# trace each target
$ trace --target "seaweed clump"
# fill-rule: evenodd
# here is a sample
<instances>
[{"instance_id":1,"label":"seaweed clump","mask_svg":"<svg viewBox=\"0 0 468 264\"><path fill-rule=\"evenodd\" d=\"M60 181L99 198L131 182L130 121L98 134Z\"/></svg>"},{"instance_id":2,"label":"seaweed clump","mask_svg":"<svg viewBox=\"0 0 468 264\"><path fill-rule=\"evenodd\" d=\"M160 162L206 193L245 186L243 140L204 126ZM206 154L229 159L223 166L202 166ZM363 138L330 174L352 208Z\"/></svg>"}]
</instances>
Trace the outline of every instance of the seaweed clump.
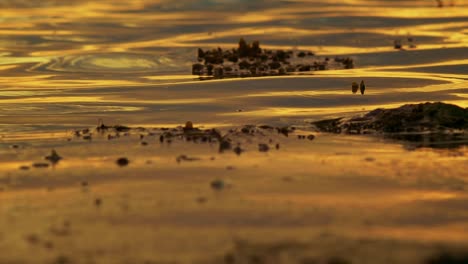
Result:
<instances>
[{"instance_id":1,"label":"seaweed clump","mask_svg":"<svg viewBox=\"0 0 468 264\"><path fill-rule=\"evenodd\" d=\"M431 103L409 104L397 108L389 109L384 109L380 108L372 111L361 117L355 117L348 119L341 118L335 119L318 121L313 123L318 130L325 132L353 134L393 133L399 133L408 132L412 133L431 132L449 132L453 130L464 130L468 129L468 109L453 105L440 102Z\"/></svg>"},{"instance_id":2,"label":"seaweed clump","mask_svg":"<svg viewBox=\"0 0 468 264\"><path fill-rule=\"evenodd\" d=\"M340 57L335 57L332 61L329 57L323 58L317 58L313 52L309 51L279 50L270 50L262 48L259 41L254 41L250 44L241 37L237 48L224 50L220 48L209 50L198 49L197 56L198 62L192 65L192 74L201 76L214 78L235 77L246 77L284 75L300 72L306 72L340 68L349 69L354 68L354 60L348 57L344 58Z\"/></svg>"}]
</instances>

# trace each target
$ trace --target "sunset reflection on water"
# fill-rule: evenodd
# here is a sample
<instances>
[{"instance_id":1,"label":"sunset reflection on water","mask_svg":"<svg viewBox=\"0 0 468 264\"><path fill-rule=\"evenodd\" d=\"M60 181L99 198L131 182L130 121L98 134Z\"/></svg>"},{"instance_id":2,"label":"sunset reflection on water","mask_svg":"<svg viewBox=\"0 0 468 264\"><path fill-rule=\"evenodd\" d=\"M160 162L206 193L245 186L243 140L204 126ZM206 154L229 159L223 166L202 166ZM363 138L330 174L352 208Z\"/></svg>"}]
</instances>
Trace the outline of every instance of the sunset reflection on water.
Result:
<instances>
[{"instance_id":1,"label":"sunset reflection on water","mask_svg":"<svg viewBox=\"0 0 468 264\"><path fill-rule=\"evenodd\" d=\"M365 135L333 135L316 131L310 122L325 119L362 115L377 108L392 108L407 104L441 101L468 108L468 2L460 0L437 7L436 1L422 0L289 0L226 0L40 1L0 0L0 252L0 262L11 263L75 263L76 259L94 263L115 263L116 259L128 263L231 263L231 256L238 257L240 263L253 263L249 252L263 253L266 263L330 263L327 258L338 255L354 263L417 263L441 249L437 246L461 248L467 244L467 139L438 141L428 133L421 135L421 140ZM236 48L241 37L249 41L259 40L262 48L293 50L292 64L309 63L308 59L296 56L299 51L312 51L317 58L351 57L355 68L300 72L279 76L216 79L212 77L191 75L192 64L197 62L197 49ZM180 136L169 137L161 131L173 133L187 129L187 120L201 130L217 128L220 134L211 141L198 141ZM220 141L229 133L235 134L228 151L220 153ZM364 81L366 85L365 95L351 93L351 83ZM258 134L238 130L247 124L267 127ZM99 131L95 128L101 125L123 125L122 131ZM63 159L51 165L46 158L54 149ZM116 159L129 158L127 166L118 167ZM280 130L285 127L295 127L286 137ZM403 49L394 49L395 41L401 41Z\"/></svg>"}]
</instances>

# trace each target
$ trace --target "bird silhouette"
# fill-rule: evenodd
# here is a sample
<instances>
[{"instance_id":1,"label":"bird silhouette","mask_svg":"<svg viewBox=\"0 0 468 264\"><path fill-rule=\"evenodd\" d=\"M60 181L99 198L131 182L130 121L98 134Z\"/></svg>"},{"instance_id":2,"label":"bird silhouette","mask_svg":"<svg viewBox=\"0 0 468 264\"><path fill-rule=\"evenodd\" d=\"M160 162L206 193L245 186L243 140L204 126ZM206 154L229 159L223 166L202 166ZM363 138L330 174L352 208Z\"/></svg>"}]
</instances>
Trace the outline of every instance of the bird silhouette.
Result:
<instances>
[{"instance_id":1,"label":"bird silhouette","mask_svg":"<svg viewBox=\"0 0 468 264\"><path fill-rule=\"evenodd\" d=\"M363 80L361 80L360 87L360 91L362 95L364 94L366 87Z\"/></svg>"},{"instance_id":2,"label":"bird silhouette","mask_svg":"<svg viewBox=\"0 0 468 264\"><path fill-rule=\"evenodd\" d=\"M359 88L359 85L355 82L353 82L352 85L352 91L354 95L358 90Z\"/></svg>"}]
</instances>

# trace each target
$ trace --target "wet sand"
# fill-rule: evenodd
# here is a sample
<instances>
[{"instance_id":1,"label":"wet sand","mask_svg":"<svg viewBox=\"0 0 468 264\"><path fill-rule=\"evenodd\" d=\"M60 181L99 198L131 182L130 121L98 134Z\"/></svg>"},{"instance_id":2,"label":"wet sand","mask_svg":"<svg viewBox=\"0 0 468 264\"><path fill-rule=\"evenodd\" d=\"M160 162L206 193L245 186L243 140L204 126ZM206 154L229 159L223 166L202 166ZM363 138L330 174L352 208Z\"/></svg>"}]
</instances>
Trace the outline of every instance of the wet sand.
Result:
<instances>
[{"instance_id":1,"label":"wet sand","mask_svg":"<svg viewBox=\"0 0 468 264\"><path fill-rule=\"evenodd\" d=\"M230 263L225 258L237 258L240 263L251 263L245 260L255 255L268 263L302 263L309 258L321 260L339 256L350 263L387 263L389 259L398 263L419 263L446 248L453 250L466 245L466 165L467 148L442 149L412 148L410 143L384 140L377 137L332 135L299 129L286 136L267 130L255 135L238 133L233 143L239 143L243 151L239 156L232 149L219 154L219 143L195 142L176 138L170 143L160 143L158 132L138 131L111 140L95 131L91 142L73 135L23 142L11 141L9 149L3 148L1 188L1 215L0 246L3 253L1 259L7 263L37 262L60 263L58 257L63 256L72 263ZM63 159L48 168L36 168L30 165L44 160L54 148ZM130 161L127 166L119 166L115 161L124 156ZM259 152L258 143L268 144L269 152ZM298 135L312 135L316 135L313 140L299 139ZM188 159L177 159L184 154Z\"/></svg>"}]
</instances>

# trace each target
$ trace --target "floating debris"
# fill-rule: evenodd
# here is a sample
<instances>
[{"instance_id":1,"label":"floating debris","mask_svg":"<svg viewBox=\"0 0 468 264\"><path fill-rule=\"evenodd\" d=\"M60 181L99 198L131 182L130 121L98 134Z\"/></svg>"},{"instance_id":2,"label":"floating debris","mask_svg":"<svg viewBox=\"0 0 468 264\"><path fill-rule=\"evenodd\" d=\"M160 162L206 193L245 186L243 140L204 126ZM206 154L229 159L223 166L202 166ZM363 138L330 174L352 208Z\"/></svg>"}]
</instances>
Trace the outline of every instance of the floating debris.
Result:
<instances>
[{"instance_id":1,"label":"floating debris","mask_svg":"<svg viewBox=\"0 0 468 264\"><path fill-rule=\"evenodd\" d=\"M357 90L358 92L359 87L358 83L354 82L352 84L352 93L355 94L356 94Z\"/></svg>"},{"instance_id":2,"label":"floating debris","mask_svg":"<svg viewBox=\"0 0 468 264\"><path fill-rule=\"evenodd\" d=\"M244 151L240 146L236 146L233 151L234 151L234 154L235 152L238 156L241 155L242 151L243 153Z\"/></svg>"},{"instance_id":3,"label":"floating debris","mask_svg":"<svg viewBox=\"0 0 468 264\"><path fill-rule=\"evenodd\" d=\"M20 166L19 169L22 170L28 170L31 168L28 166L22 165L24 166Z\"/></svg>"},{"instance_id":4,"label":"floating debris","mask_svg":"<svg viewBox=\"0 0 468 264\"><path fill-rule=\"evenodd\" d=\"M101 198L97 198L94 200L94 204L96 207L100 207L102 204L102 199Z\"/></svg>"},{"instance_id":5,"label":"floating debris","mask_svg":"<svg viewBox=\"0 0 468 264\"><path fill-rule=\"evenodd\" d=\"M210 184L211 188L215 190L219 190L217 191L224 189L226 185L224 181L219 179L215 180L213 180Z\"/></svg>"},{"instance_id":6,"label":"floating debris","mask_svg":"<svg viewBox=\"0 0 468 264\"><path fill-rule=\"evenodd\" d=\"M269 146L267 144L261 143L259 145L258 143L258 148L259 152L268 152L269 150Z\"/></svg>"},{"instance_id":7,"label":"floating debris","mask_svg":"<svg viewBox=\"0 0 468 264\"><path fill-rule=\"evenodd\" d=\"M400 50L402 49L402 45L401 40L397 39L398 40L394 40L394 49L400 49Z\"/></svg>"},{"instance_id":8,"label":"floating debris","mask_svg":"<svg viewBox=\"0 0 468 264\"><path fill-rule=\"evenodd\" d=\"M242 37L238 44L238 48L224 50L221 48L203 51L200 47L197 52L197 62L192 65L192 74L202 77L220 78L231 77L251 77L266 76L283 75L298 72L303 72L325 70L332 68L341 68L350 69L354 67L353 59L336 57L333 63L329 58L316 58L314 53L310 51L299 51L294 57L295 50L269 50L261 48L258 40L248 44ZM300 64L294 64L293 58L296 57L300 59ZM312 59L307 60L306 57L315 57Z\"/></svg>"},{"instance_id":9,"label":"floating debris","mask_svg":"<svg viewBox=\"0 0 468 264\"><path fill-rule=\"evenodd\" d=\"M220 142L219 147L219 152L222 153L225 151L230 150L232 147L232 145L230 141L226 139L224 139Z\"/></svg>"},{"instance_id":10,"label":"floating debris","mask_svg":"<svg viewBox=\"0 0 468 264\"><path fill-rule=\"evenodd\" d=\"M202 159L195 157L190 157L186 155L181 155L176 158L177 163L179 163L183 161L193 162L194 161L198 161Z\"/></svg>"},{"instance_id":11,"label":"floating debris","mask_svg":"<svg viewBox=\"0 0 468 264\"><path fill-rule=\"evenodd\" d=\"M364 94L366 87L363 80L361 80L360 87L360 91L362 95Z\"/></svg>"},{"instance_id":12,"label":"floating debris","mask_svg":"<svg viewBox=\"0 0 468 264\"><path fill-rule=\"evenodd\" d=\"M127 166L128 165L130 161L126 158L124 157L122 157L116 160L116 164L121 167Z\"/></svg>"},{"instance_id":13,"label":"floating debris","mask_svg":"<svg viewBox=\"0 0 468 264\"><path fill-rule=\"evenodd\" d=\"M54 165L57 164L62 158L54 149L52 150L50 155L45 157L45 159L51 162L53 166Z\"/></svg>"},{"instance_id":14,"label":"floating debris","mask_svg":"<svg viewBox=\"0 0 468 264\"><path fill-rule=\"evenodd\" d=\"M311 134L307 136L307 139L311 141L315 139L315 135Z\"/></svg>"},{"instance_id":15,"label":"floating debris","mask_svg":"<svg viewBox=\"0 0 468 264\"><path fill-rule=\"evenodd\" d=\"M49 163L43 163L37 162L39 163L34 163L31 165L35 168L47 168L49 167Z\"/></svg>"}]
</instances>

